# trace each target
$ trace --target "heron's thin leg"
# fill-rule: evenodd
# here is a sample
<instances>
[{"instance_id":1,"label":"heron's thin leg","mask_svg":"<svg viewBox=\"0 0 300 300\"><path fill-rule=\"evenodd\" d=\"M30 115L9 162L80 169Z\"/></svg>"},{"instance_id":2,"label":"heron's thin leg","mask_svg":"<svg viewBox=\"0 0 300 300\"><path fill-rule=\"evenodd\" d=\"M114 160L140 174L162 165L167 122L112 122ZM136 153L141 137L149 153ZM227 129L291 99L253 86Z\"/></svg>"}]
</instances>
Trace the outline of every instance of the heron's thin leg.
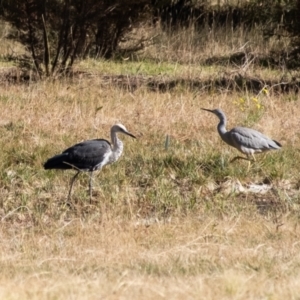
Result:
<instances>
[{"instance_id":1,"label":"heron's thin leg","mask_svg":"<svg viewBox=\"0 0 300 300\"><path fill-rule=\"evenodd\" d=\"M67 201L71 200L70 199L73 186L75 180L78 175L79 175L80 171L78 171L73 177L70 184L70 189L68 195Z\"/></svg>"},{"instance_id":2,"label":"heron's thin leg","mask_svg":"<svg viewBox=\"0 0 300 300\"><path fill-rule=\"evenodd\" d=\"M249 159L248 163L247 172L248 173L249 172L251 168L251 164L252 160Z\"/></svg>"},{"instance_id":3,"label":"heron's thin leg","mask_svg":"<svg viewBox=\"0 0 300 300\"><path fill-rule=\"evenodd\" d=\"M92 203L92 186L93 174L93 170L90 175L89 190L90 199L90 203Z\"/></svg>"},{"instance_id":4,"label":"heron's thin leg","mask_svg":"<svg viewBox=\"0 0 300 300\"><path fill-rule=\"evenodd\" d=\"M244 159L242 160L252 161L247 157L248 158L240 156L237 156L233 158L230 162L231 163L238 159Z\"/></svg>"}]
</instances>

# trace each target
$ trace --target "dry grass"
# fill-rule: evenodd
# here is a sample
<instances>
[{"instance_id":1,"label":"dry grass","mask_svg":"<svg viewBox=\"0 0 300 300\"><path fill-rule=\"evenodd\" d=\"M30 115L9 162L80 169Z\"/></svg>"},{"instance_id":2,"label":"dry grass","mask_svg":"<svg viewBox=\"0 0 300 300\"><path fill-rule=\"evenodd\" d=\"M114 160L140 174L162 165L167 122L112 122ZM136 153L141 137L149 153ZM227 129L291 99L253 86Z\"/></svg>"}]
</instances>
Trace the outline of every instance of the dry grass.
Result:
<instances>
[{"instance_id":1,"label":"dry grass","mask_svg":"<svg viewBox=\"0 0 300 300\"><path fill-rule=\"evenodd\" d=\"M156 223L149 227L140 226L136 223L113 220L105 220L100 226L96 221L86 223L77 218L68 222L36 228L24 228L2 224L1 231L2 238L1 249L1 283L0 296L4 299L96 299L102 298L113 299L180 299L184 297L188 299L259 299L296 299L299 293L299 228L296 221L290 220L277 230L275 225L268 220L258 217L246 218L242 215L230 218L212 218L201 215L193 218L175 219L168 223Z\"/></svg>"},{"instance_id":2,"label":"dry grass","mask_svg":"<svg viewBox=\"0 0 300 300\"><path fill-rule=\"evenodd\" d=\"M193 26L173 32L171 36L166 32L161 30L160 24L154 28L138 28L132 33L133 37L140 35L151 40L153 45L145 48L144 52L139 55L138 58L142 57L144 60L152 59L158 62L175 62L179 64L193 64L200 65L208 59L227 58L234 54L241 53L245 53L249 55L266 57L270 56L270 51L277 51L281 49L286 52L290 46L290 41L287 37L279 40L275 37L267 39L263 35L263 28L259 26L251 29L246 29L242 27L234 29L230 26L225 26L221 28L210 28L206 27L195 29ZM227 63L222 63L228 67Z\"/></svg>"},{"instance_id":3,"label":"dry grass","mask_svg":"<svg viewBox=\"0 0 300 300\"><path fill-rule=\"evenodd\" d=\"M231 165L227 161L237 153L222 143L216 131L216 118L200 110L200 107L221 107L226 111L231 125L243 124L251 114L257 113L250 97L245 112L233 102L242 95L234 94L194 95L188 91L176 91L172 93L149 92L142 88L132 94L112 86L102 87L96 79L78 81L43 82L35 84L1 87L1 146L2 150L1 169L1 283L0 296L6 299L60 299L64 298L89 299L107 298L112 299L126 298L137 299L167 298L178 299L182 297L216 299L296 298L299 292L298 275L299 257L297 216L298 212L298 166L293 162L299 155L293 148L299 145L296 129L299 125L297 101L287 103L284 96L271 95L263 100L264 110L254 127L279 140L284 146L283 150L260 159L258 165L247 172L247 163L241 162ZM45 172L41 164L49 157L78 141L96 137L108 137L110 125L121 120L138 138L137 142L125 137L125 154L119 162L104 169L95 180L94 205L88 205L87 188L87 176L82 176L75 188L73 198L76 210L63 206L72 172ZM243 185L253 182L259 183L267 177L272 179L276 193L263 195L240 194L231 188L223 191L222 184L229 180L239 179ZM171 136L170 148L165 152L164 143L167 133ZM170 165L160 166L159 161L167 162L172 158ZM200 166L216 164L206 171ZM267 206L264 210L260 208L259 200ZM225 166L219 165L218 160L225 160Z\"/></svg>"},{"instance_id":4,"label":"dry grass","mask_svg":"<svg viewBox=\"0 0 300 300\"><path fill-rule=\"evenodd\" d=\"M183 299L297 299L299 292L299 167L295 162L299 161L299 94L280 95L272 92L255 94L245 91L212 91L208 93L188 89L182 85L163 93L151 91L142 86L133 92L116 86L111 82L103 83L97 63L89 61L78 66L96 76L15 85L5 84L0 85L0 146L2 150L0 161L0 250L1 256L0 299ZM47 158L82 140L99 137L109 138L109 129L115 122L122 122L138 139L122 138L125 144L124 155L116 164L106 167L95 176L94 202L89 205L87 189L88 176L82 175L75 185L71 207L65 205L69 180L74 172L44 171L42 165ZM216 131L217 118L199 109L222 107L229 120L228 128L238 125L247 125L259 130L281 142L284 149L263 156L248 170L248 164L242 160L230 165L229 160L238 153L222 142ZM148 61L143 70L142 62L104 65L103 73L116 74L135 69L142 74L155 74L155 67ZM201 69L194 65L183 65L178 74L171 63L162 63L160 73L175 76L201 76ZM262 194L240 189L263 183L271 189ZM254 69L250 72L265 72L274 75L274 71ZM170 146L165 150L166 135L170 135Z\"/></svg>"}]
</instances>

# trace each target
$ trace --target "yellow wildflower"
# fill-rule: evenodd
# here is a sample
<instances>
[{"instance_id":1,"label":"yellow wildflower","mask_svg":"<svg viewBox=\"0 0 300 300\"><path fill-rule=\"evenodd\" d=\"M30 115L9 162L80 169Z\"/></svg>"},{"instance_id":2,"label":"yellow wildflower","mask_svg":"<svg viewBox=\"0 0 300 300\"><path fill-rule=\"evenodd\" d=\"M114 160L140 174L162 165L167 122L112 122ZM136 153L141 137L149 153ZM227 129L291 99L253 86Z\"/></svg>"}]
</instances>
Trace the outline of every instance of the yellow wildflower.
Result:
<instances>
[{"instance_id":1,"label":"yellow wildflower","mask_svg":"<svg viewBox=\"0 0 300 300\"><path fill-rule=\"evenodd\" d=\"M269 93L269 91L265 88L263 88L262 91L265 95L268 95Z\"/></svg>"}]
</instances>

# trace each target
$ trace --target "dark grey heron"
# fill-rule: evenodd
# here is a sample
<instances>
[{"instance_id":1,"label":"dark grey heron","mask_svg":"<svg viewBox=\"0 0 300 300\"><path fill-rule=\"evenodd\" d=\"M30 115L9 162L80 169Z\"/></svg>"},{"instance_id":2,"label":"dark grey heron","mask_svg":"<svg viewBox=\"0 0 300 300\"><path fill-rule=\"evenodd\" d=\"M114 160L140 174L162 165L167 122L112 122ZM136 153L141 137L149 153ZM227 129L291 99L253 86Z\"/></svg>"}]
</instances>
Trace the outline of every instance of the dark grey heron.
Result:
<instances>
[{"instance_id":1,"label":"dark grey heron","mask_svg":"<svg viewBox=\"0 0 300 300\"><path fill-rule=\"evenodd\" d=\"M251 161L250 156L255 160L254 154L268 151L273 150L277 150L282 147L280 143L274 140L273 140L256 130L244 127L236 127L227 132L226 127L226 117L223 111L219 109L210 110L202 108L204 110L210 112L214 114L218 117L220 121L217 127L219 134L224 142L233 147L237 149L248 157L237 156L231 160L234 161L237 159L243 159Z\"/></svg>"},{"instance_id":2,"label":"dark grey heron","mask_svg":"<svg viewBox=\"0 0 300 300\"><path fill-rule=\"evenodd\" d=\"M118 160L122 153L123 149L123 142L117 137L117 133L122 133L130 136L136 138L134 135L128 132L124 125L120 124L117 124L111 127L111 138L112 144L108 141L104 139L100 139L88 140L77 144L67 149L60 154L53 157L47 160L44 165L44 169L74 169L78 171L71 180L70 189L68 195L68 202L70 198L74 182L79 173L83 171L90 172L89 190L90 202L92 199L92 180L93 172L102 168L104 165L112 163Z\"/></svg>"}]
</instances>

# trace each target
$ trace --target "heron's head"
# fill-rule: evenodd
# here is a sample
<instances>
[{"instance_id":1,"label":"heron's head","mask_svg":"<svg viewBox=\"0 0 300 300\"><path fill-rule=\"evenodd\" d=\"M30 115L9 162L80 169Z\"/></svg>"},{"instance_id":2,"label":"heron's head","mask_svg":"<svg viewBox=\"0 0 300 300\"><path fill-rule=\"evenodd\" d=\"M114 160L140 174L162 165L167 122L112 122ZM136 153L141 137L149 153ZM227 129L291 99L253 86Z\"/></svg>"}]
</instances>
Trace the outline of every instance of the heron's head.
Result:
<instances>
[{"instance_id":1,"label":"heron's head","mask_svg":"<svg viewBox=\"0 0 300 300\"><path fill-rule=\"evenodd\" d=\"M216 115L220 120L225 119L225 115L223 111L220 109L215 109L213 110L202 108L201 109L212 113Z\"/></svg>"},{"instance_id":2,"label":"heron's head","mask_svg":"<svg viewBox=\"0 0 300 300\"><path fill-rule=\"evenodd\" d=\"M124 125L119 123L115 125L111 128L111 132L120 133L121 133L131 136L133 138L137 138L134 135L129 132L128 131Z\"/></svg>"}]
</instances>

